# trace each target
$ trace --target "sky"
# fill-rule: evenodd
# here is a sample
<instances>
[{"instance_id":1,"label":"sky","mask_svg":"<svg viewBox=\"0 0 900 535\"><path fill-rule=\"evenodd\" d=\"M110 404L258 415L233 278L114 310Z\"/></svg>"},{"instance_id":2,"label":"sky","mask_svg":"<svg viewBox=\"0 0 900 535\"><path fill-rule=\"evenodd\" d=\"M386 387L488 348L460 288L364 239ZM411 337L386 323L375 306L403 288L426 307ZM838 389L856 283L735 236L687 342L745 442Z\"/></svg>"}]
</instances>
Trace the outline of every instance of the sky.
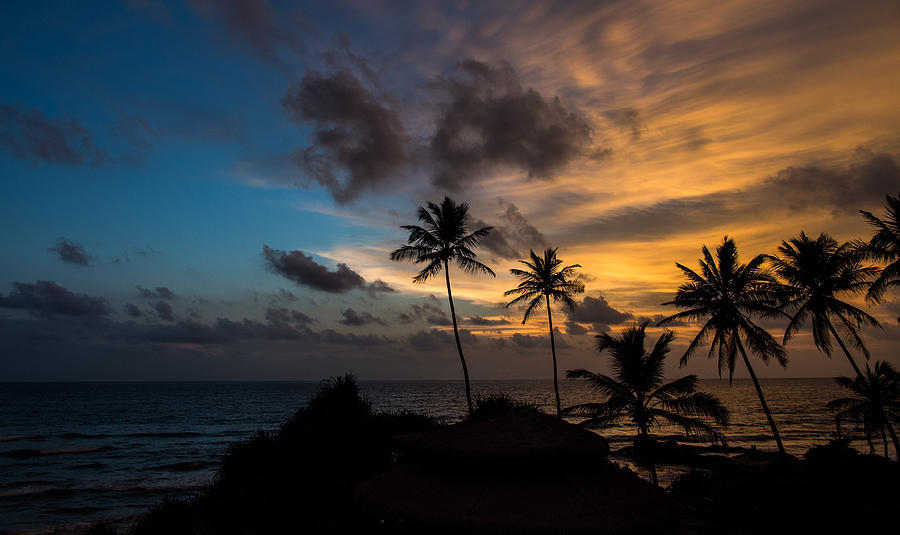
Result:
<instances>
[{"instance_id":1,"label":"sky","mask_svg":"<svg viewBox=\"0 0 900 535\"><path fill-rule=\"evenodd\" d=\"M517 284L508 271L531 251L555 246L564 264L575 264L586 289L574 310L553 306L560 370L584 367L606 373L608 357L595 351L595 335L648 320L650 342L663 332L654 322L678 310L665 306L683 280L675 262L695 267L704 244L712 248L733 237L742 260L775 252L783 239L826 232L841 242L872 235L859 209L881 214L886 196L900 193L900 6L892 1L695 1L279 2L274 0L71 2L2 2L0 19L0 381L139 380L314 380L351 371L364 380L461 378L443 277L414 285L415 265L391 262L389 253L407 241L401 226L416 223L416 207L448 197L470 204L471 227L494 227L476 253L497 277L450 272L464 350L473 380L552 377L546 311L522 323L522 308L507 307L503 293ZM788 367L753 359L759 377L828 377L853 373L843 356L824 357L805 329L788 344ZM846 297L883 323L862 333L874 359L900 364L900 296L894 291L879 306ZM702 350L680 368L677 363L698 324L677 323L667 374L717 377L718 369ZM760 320L780 340L784 321Z\"/></svg>"}]
</instances>

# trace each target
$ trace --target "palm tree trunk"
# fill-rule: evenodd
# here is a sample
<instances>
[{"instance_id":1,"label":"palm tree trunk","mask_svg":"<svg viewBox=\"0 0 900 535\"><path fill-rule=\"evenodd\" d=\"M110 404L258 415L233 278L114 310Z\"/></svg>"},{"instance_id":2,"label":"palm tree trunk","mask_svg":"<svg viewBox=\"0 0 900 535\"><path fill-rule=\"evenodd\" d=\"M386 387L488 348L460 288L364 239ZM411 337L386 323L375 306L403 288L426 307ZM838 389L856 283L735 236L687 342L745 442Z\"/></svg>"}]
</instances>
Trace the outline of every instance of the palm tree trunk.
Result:
<instances>
[{"instance_id":1,"label":"palm tree trunk","mask_svg":"<svg viewBox=\"0 0 900 535\"><path fill-rule=\"evenodd\" d=\"M858 377L864 377L860 369L857 365L840 337L833 326L829 318L826 317L827 322L831 333L837 341L856 373Z\"/></svg>"},{"instance_id":2,"label":"palm tree trunk","mask_svg":"<svg viewBox=\"0 0 900 535\"><path fill-rule=\"evenodd\" d=\"M447 261L444 261L444 268L452 320L456 344L463 371L466 391L466 399L469 416L474 412L471 395L471 390L469 376L466 361L462 351L454 305L452 297L449 274L449 266Z\"/></svg>"},{"instance_id":3,"label":"palm tree trunk","mask_svg":"<svg viewBox=\"0 0 900 535\"><path fill-rule=\"evenodd\" d=\"M890 421L891 420L886 420L886 426L891 437L894 446L898 461L900 461L900 441L897 436Z\"/></svg>"},{"instance_id":4,"label":"palm tree trunk","mask_svg":"<svg viewBox=\"0 0 900 535\"><path fill-rule=\"evenodd\" d=\"M561 408L558 382L557 359L555 351L555 345L552 320L549 296L545 295L548 313L548 317L550 332L551 349L553 364L553 378L555 394L557 417L561 419Z\"/></svg>"},{"instance_id":5,"label":"palm tree trunk","mask_svg":"<svg viewBox=\"0 0 900 535\"><path fill-rule=\"evenodd\" d=\"M651 482L654 486L658 486L658 478L655 463L655 452L652 448L656 445L651 446L651 440L646 427L639 427L639 432L643 439L642 441L643 447L647 449L642 453L636 451L637 455L644 458L642 459L647 463L650 472Z\"/></svg>"},{"instance_id":6,"label":"palm tree trunk","mask_svg":"<svg viewBox=\"0 0 900 535\"><path fill-rule=\"evenodd\" d=\"M764 396L755 373L747 356L739 335L736 331L734 334L736 340L744 362L752 379L754 385L763 410L773 433L779 452L783 454L786 453L779 433Z\"/></svg>"},{"instance_id":7,"label":"palm tree trunk","mask_svg":"<svg viewBox=\"0 0 900 535\"><path fill-rule=\"evenodd\" d=\"M882 441L883 439L884 457L889 460L888 442L884 427L881 428Z\"/></svg>"}]
</instances>

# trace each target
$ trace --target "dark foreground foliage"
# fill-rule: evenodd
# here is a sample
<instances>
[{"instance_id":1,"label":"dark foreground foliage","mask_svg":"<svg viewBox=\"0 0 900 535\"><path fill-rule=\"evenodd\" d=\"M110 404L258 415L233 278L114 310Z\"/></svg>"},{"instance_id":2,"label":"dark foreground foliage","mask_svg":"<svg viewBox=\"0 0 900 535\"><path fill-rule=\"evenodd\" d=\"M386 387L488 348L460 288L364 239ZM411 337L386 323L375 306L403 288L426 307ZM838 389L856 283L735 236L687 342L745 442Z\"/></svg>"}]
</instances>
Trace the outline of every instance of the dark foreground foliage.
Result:
<instances>
[{"instance_id":1,"label":"dark foreground foliage","mask_svg":"<svg viewBox=\"0 0 900 535\"><path fill-rule=\"evenodd\" d=\"M129 532L133 535L167 534L176 535L369 531L352 505L351 491L354 484L392 466L393 455L390 443L391 436L430 429L437 425L432 419L414 413L375 413L367 400L360 395L355 378L351 375L332 379L310 402L274 433L260 432L249 440L233 444L229 448L215 482L206 494L191 500L166 500L153 507L133 525Z\"/></svg>"},{"instance_id":2,"label":"dark foreground foliage","mask_svg":"<svg viewBox=\"0 0 900 535\"><path fill-rule=\"evenodd\" d=\"M811 448L801 461L793 457L761 453L740 455L731 463L725 464L712 471L694 471L674 481L670 489L673 496L699 516L708 518L722 526L740 527L740 533L863 533L892 521L884 513L893 510L900 501L900 491L897 484L900 479L900 464L878 456L861 454L850 446L848 440L835 440L825 445Z\"/></svg>"},{"instance_id":3,"label":"dark foreground foliage","mask_svg":"<svg viewBox=\"0 0 900 535\"><path fill-rule=\"evenodd\" d=\"M485 417L517 410L530 411L539 411L538 406L533 403L525 402L513 399L510 395L504 392L500 392L476 397L474 410L471 418Z\"/></svg>"}]
</instances>

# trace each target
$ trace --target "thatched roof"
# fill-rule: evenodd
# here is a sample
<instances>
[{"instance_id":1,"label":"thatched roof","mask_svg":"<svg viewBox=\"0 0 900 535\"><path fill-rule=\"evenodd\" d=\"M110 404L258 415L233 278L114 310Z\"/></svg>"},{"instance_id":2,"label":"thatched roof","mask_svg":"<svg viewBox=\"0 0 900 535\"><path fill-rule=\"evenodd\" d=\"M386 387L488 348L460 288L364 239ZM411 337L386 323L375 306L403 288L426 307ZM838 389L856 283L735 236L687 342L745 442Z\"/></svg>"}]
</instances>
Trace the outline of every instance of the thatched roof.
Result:
<instances>
[{"instance_id":1,"label":"thatched roof","mask_svg":"<svg viewBox=\"0 0 900 535\"><path fill-rule=\"evenodd\" d=\"M401 530L411 532L508 533L637 533L662 531L677 512L677 504L661 489L654 487L631 472L606 462L607 445L605 440L589 431L536 411L513 411L509 413L472 419L440 430L404 437L397 446L406 453L402 465L356 485L354 495L363 510Z\"/></svg>"}]
</instances>

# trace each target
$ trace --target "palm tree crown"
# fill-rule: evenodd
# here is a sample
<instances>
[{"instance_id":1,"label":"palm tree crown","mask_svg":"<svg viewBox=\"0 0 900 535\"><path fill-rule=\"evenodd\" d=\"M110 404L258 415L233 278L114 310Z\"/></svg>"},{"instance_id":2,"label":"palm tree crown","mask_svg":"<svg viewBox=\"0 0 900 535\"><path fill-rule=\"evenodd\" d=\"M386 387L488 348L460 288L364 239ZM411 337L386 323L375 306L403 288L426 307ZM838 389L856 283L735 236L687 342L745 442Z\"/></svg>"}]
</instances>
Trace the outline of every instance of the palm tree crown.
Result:
<instances>
[{"instance_id":1,"label":"palm tree crown","mask_svg":"<svg viewBox=\"0 0 900 535\"><path fill-rule=\"evenodd\" d=\"M495 276L494 272L487 266L477 261L476 254L473 250L493 227L483 227L470 233L467 227L469 220L467 203L458 203L446 196L440 205L430 202L424 207L419 207L417 211L418 219L424 226L406 225L400 227L409 232L408 244L392 252L390 258L395 261L409 261L426 266L412 280L417 283L422 283L441 272L450 261L454 262L463 270L470 273L483 273Z\"/></svg>"},{"instance_id":2,"label":"palm tree crown","mask_svg":"<svg viewBox=\"0 0 900 535\"><path fill-rule=\"evenodd\" d=\"M685 365L696 349L712 336L709 357L717 356L720 377L724 369L728 370L730 380L733 376L740 337L746 339L750 348L766 363L771 356L784 367L787 362L787 356L782 346L764 329L754 323L750 316L757 315L767 316L778 314L773 294L775 280L762 266L766 256L758 255L746 264L740 264L735 242L726 236L716 251L715 259L706 245L702 247L703 259L699 261L701 274L679 263L675 263L688 280L679 287L673 300L662 304L685 309L660 321L660 325L680 319L699 321L706 319L705 323L688 347L681 359L681 365Z\"/></svg>"},{"instance_id":3,"label":"palm tree crown","mask_svg":"<svg viewBox=\"0 0 900 535\"><path fill-rule=\"evenodd\" d=\"M675 334L665 330L649 353L645 348L647 322L625 328L616 336L605 333L598 336L597 351L609 351L613 377L580 369L567 371L568 377L586 379L603 398L600 402L576 405L566 409L565 414L588 417L581 425L594 428L608 427L629 419L638 429L638 435L647 437L651 427L657 426L663 421L682 427L686 434L705 434L714 440L724 441L716 428L727 426L729 412L714 395L697 391L697 375L688 375L664 384L664 362ZM651 478L655 480L655 471L651 463Z\"/></svg>"},{"instance_id":4,"label":"palm tree crown","mask_svg":"<svg viewBox=\"0 0 900 535\"><path fill-rule=\"evenodd\" d=\"M531 261L520 261L528 270L513 269L509 272L520 280L519 285L515 288L505 292L503 296L518 295L506 307L528 301L522 324L524 325L532 314L543 306L547 298L556 301L561 301L571 308L575 306L573 295L584 292L584 285L579 281L571 279L576 268L580 268L580 264L575 264L561 268L562 261L556 257L557 248L552 249L547 248L542 259L532 249L530 253Z\"/></svg>"},{"instance_id":5,"label":"palm tree crown","mask_svg":"<svg viewBox=\"0 0 900 535\"><path fill-rule=\"evenodd\" d=\"M717 354L719 374L726 368L732 380L737 354L741 356L751 378L780 452L785 452L780 436L742 341L746 340L750 350L767 363L771 357L784 367L788 363L784 348L764 329L753 322L751 316L784 314L777 309L773 294L774 279L762 266L766 257L759 254L746 264L740 263L735 242L725 236L714 257L706 246L702 247L703 257L699 262L700 274L681 264L676 264L688 280L679 287L673 300L663 304L685 309L658 322L663 324L680 319L699 321L706 320L701 329L691 342L681 359L681 365L685 365L697 348L712 336L708 357Z\"/></svg>"},{"instance_id":6,"label":"palm tree crown","mask_svg":"<svg viewBox=\"0 0 900 535\"><path fill-rule=\"evenodd\" d=\"M477 261L473 249L479 245L481 239L488 234L492 227L483 227L470 233L467 227L469 220L468 212L469 206L465 203L458 204L448 196L438 205L429 201L425 207L419 207L417 211L418 218L422 226L410 225L400 227L409 232L408 243L391 253L390 258L395 261L409 261L425 265L413 279L414 283L423 283L444 270L455 340L463 371L466 393L466 399L469 415L473 412L471 388L466 361L462 351L450 282L449 267L451 261L466 272L496 275L489 267Z\"/></svg>"},{"instance_id":7,"label":"palm tree crown","mask_svg":"<svg viewBox=\"0 0 900 535\"><path fill-rule=\"evenodd\" d=\"M811 324L813 339L817 348L830 357L833 337L842 348L858 376L861 372L841 339L833 323L869 358L869 352L860 335L860 326L865 325L878 326L877 320L865 312L840 299L844 295L860 294L866 291L869 279L877 272L877 268L863 265L849 243L841 244L825 233L813 240L802 231L798 237L782 243L778 250L781 255L768 257L781 281L777 286L777 299L781 303L780 308L793 312L782 342L787 342L809 319Z\"/></svg>"},{"instance_id":8,"label":"palm tree crown","mask_svg":"<svg viewBox=\"0 0 900 535\"><path fill-rule=\"evenodd\" d=\"M520 261L528 270L513 269L509 271L520 281L517 287L505 292L503 296L518 295L505 307L524 302L528 302L522 324L524 325L533 312L546 305L548 316L553 366L553 374L557 416L561 416L561 408L559 392L557 362L551 310L551 301L561 301L571 308L575 306L573 295L584 292L584 285L579 281L572 279L575 269L582 267L577 264L561 267L562 262L556 255L557 248L546 248L543 259L530 249L531 261Z\"/></svg>"},{"instance_id":9,"label":"palm tree crown","mask_svg":"<svg viewBox=\"0 0 900 535\"><path fill-rule=\"evenodd\" d=\"M874 453L872 438L875 432L879 432L884 442L885 456L888 456L886 431L889 433L899 460L900 458L900 443L891 422L900 420L900 374L888 362L875 362L874 372L867 363L865 374L852 379L847 377L838 377L834 380L841 386L853 393L854 397L839 398L828 403L830 409L838 411L835 416L839 433L840 431L840 421L847 420L862 423L870 451Z\"/></svg>"},{"instance_id":10,"label":"palm tree crown","mask_svg":"<svg viewBox=\"0 0 900 535\"><path fill-rule=\"evenodd\" d=\"M868 258L888 264L872 283L867 293L867 299L873 302L880 302L887 288L900 286L900 195L893 197L886 195L887 208L883 211L883 220L868 211L859 210L871 226L875 227L875 233L869 242L857 242L857 246Z\"/></svg>"}]
</instances>

